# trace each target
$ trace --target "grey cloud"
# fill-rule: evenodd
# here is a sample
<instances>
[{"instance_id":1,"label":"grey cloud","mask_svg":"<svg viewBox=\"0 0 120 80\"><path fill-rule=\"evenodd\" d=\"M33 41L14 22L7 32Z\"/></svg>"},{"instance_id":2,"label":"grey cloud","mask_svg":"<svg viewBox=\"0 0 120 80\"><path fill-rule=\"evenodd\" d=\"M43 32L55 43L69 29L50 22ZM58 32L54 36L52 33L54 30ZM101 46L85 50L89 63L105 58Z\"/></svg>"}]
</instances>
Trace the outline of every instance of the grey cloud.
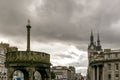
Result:
<instances>
[{"instance_id":1,"label":"grey cloud","mask_svg":"<svg viewBox=\"0 0 120 80\"><path fill-rule=\"evenodd\" d=\"M78 53L72 52L70 52L70 55L79 56Z\"/></svg>"},{"instance_id":2,"label":"grey cloud","mask_svg":"<svg viewBox=\"0 0 120 80\"><path fill-rule=\"evenodd\" d=\"M66 58L72 58L70 59L74 58L70 55L62 54L57 54L54 56L58 56L63 59Z\"/></svg>"},{"instance_id":3,"label":"grey cloud","mask_svg":"<svg viewBox=\"0 0 120 80\"><path fill-rule=\"evenodd\" d=\"M71 65L77 67L87 67L88 65L87 61L88 61L86 57L88 57L84 55L80 55L78 61L70 63L69 65Z\"/></svg>"},{"instance_id":4,"label":"grey cloud","mask_svg":"<svg viewBox=\"0 0 120 80\"><path fill-rule=\"evenodd\" d=\"M27 9L27 5L28 7L31 1L27 2L29 1L23 0L19 1L15 0L7 1L9 0L1 0L0 3L0 32L7 35L11 36L15 36L22 35L22 36L25 34L21 34L24 32L24 27L27 22L28 17L29 19L29 14Z\"/></svg>"},{"instance_id":5,"label":"grey cloud","mask_svg":"<svg viewBox=\"0 0 120 80\"><path fill-rule=\"evenodd\" d=\"M73 52L69 52L69 54L63 53L58 53L54 55L55 58L58 59L56 58L65 59L63 58L73 59L74 57L72 56L74 56L78 57L79 55L78 54Z\"/></svg>"},{"instance_id":6,"label":"grey cloud","mask_svg":"<svg viewBox=\"0 0 120 80\"><path fill-rule=\"evenodd\" d=\"M112 23L118 20L119 20L119 13L120 11L118 7L119 7L119 5L120 1L117 0L112 2L105 0L105 2L99 1L101 2L99 6L97 11L95 11L93 15L88 15L90 16L79 18L79 16L76 24L75 24L71 22L71 19L74 19L74 17L73 13L76 11L80 13L81 14L84 10L84 6L80 4L78 6L75 0L44 0L44 5L41 6L43 7L37 6L36 5L37 16L36 20L32 22L32 34L35 40L36 38L38 41L42 39L49 40L55 40L57 39L61 41L70 41L68 42L80 41L84 42L85 41L89 41L87 40L89 36L89 35L91 28L94 28L96 31L96 27L100 27L98 29L103 33L100 35L107 35L102 37L105 38L105 42L106 41L108 40L104 37L108 36L109 38L109 34L105 31L112 32L108 29ZM1 0L1 8L0 6L1 13L0 17L1 17L0 21L1 25L0 29L1 33L14 36L23 35L24 37L25 31L26 19L30 17L29 10L28 12L28 7L31 3L32 5L32 1L28 1L30 2L24 0L17 2L19 1L13 0L11 1Z\"/></svg>"},{"instance_id":7,"label":"grey cloud","mask_svg":"<svg viewBox=\"0 0 120 80\"><path fill-rule=\"evenodd\" d=\"M108 0L41 0L43 1L43 5L39 5L33 4L34 0L7 0L0 0L0 34L5 37L8 38L17 44L17 43L24 43L26 38L26 29L27 19L30 18L32 27L31 34L32 41L41 42L45 42L43 43L49 42L53 42L55 41L67 44L71 44L77 46L78 49L86 51L87 50L87 46L89 43L89 39L91 28L94 32L96 38L97 34L99 30L101 42L105 49L106 48L119 48L120 42L119 43L120 39L119 35L120 33L118 30L120 28L117 28L112 29L111 26L116 23L120 21L120 8L119 10L120 1L118 0L111 0L113 1ZM84 67L88 65L86 63L87 61L83 53L82 56L77 56L79 57L78 62L70 63L69 65L81 66ZM61 54L57 55L57 56L69 58L73 58L73 56L71 55L66 55ZM32 3L35 11L36 12L32 11L30 12L28 8ZM76 56L78 55L75 53L70 53ZM87 1L83 4L82 5L82 1ZM81 2L77 4L77 1ZM23 40L23 42L20 42L20 40ZM117 33L116 30L116 29L117 29Z\"/></svg>"},{"instance_id":8,"label":"grey cloud","mask_svg":"<svg viewBox=\"0 0 120 80\"><path fill-rule=\"evenodd\" d=\"M90 16L79 18L79 16L76 24L70 22L70 18L73 18L74 17L72 13L77 10L80 12L78 13L82 13L82 12L84 8L82 5L76 6L75 2L71 3L68 1L69 2L68 6L70 5L72 8L67 10L68 7L65 6L63 7L59 7L56 5L61 5L61 6L65 5L65 1L63 5L60 4L63 3L63 1L59 1L58 4L56 1L52 2L47 1L45 6L44 4L44 8L47 8L47 11L46 9L44 10L43 8L43 13L45 10L45 18L47 17L51 19L47 20L45 19L46 24L40 23L42 24L41 29L41 35L43 35L44 34L47 38L52 39L57 39L63 41L71 42L75 43L81 41L79 42L84 43L88 42L89 38L90 31L92 28L94 32L95 30L95 35L99 29L99 31L101 36L102 41L108 44L111 42L116 41L112 44L117 43L118 43L120 38L117 37L119 36L114 34L109 34L114 30L110 30L110 26L115 22L119 20L119 14L120 12L119 7L120 1L116 0L111 2L107 0L104 1L106 2L100 1L101 2L99 6L95 12L92 12L95 14L89 15ZM64 12L63 14L61 10L61 8ZM81 7L80 9L78 8ZM42 20L44 21L44 19ZM82 48L84 48L83 46ZM54 6L56 7L53 7ZM70 13L67 13L68 12ZM46 15L47 14L49 15Z\"/></svg>"},{"instance_id":9,"label":"grey cloud","mask_svg":"<svg viewBox=\"0 0 120 80\"><path fill-rule=\"evenodd\" d=\"M33 40L38 42L45 41L56 41L74 44L80 48L85 50L88 47L86 46L89 42L89 38L91 29L93 29L93 30L95 33L96 34L98 30L99 30L102 43L106 45L104 46L107 47L107 45L111 44L110 47L115 46L119 47L119 44L120 38L118 34L120 33L116 34L116 29L111 29L111 25L119 21L120 19L120 15L119 17L120 11L119 7L120 1L118 0L111 1L107 0L103 0L105 1L99 0L93 0L94 2L98 2L100 4L94 4L99 6L93 6L93 5L92 1L91 1L87 0L85 4L79 4L74 0L43 0L43 3L45 3L41 6L37 6L34 4L35 9L37 14L35 18L33 13L32 15L31 13L28 9L28 7L35 1L31 0L28 1L24 0L19 1L15 0L9 1L5 0L1 0L0 3L0 33L5 36L8 37L12 37L15 41L18 37L21 38L25 38L26 30L27 19L30 17L31 19L32 30L31 31L32 38ZM85 10L87 11L84 15L83 17L82 15ZM92 8L95 8L95 10L92 10ZM88 16L88 13L92 13L90 14ZM74 21L76 22L72 22L72 20ZM77 15L74 14L77 13Z\"/></svg>"},{"instance_id":10,"label":"grey cloud","mask_svg":"<svg viewBox=\"0 0 120 80\"><path fill-rule=\"evenodd\" d=\"M113 34L109 34L111 31L109 28L113 22L115 22L119 20L119 14L120 12L119 7L120 1L118 0L110 2L111 1L106 0L103 2L104 1L100 1L100 4L96 11L92 12L95 13L81 18L80 19L78 15L78 19L75 24L71 22L71 19L74 19L74 17L73 13L77 11L77 12L81 14L84 10L86 7L81 4L78 5L75 0L44 0L44 5L41 6L43 7L37 6L36 5L37 17L36 19L32 18L30 18L36 21L32 21L32 35L35 40L42 40L42 39L50 41L51 40L57 40L71 42L75 43L76 42L85 42L85 44L88 40L89 34L92 27L95 31L97 27L99 30L100 28L101 35L106 35L102 37L105 39L103 40L107 41L106 36L109 38L112 38L111 41L113 41L116 35L115 36L113 33L114 37L109 36ZM27 20L30 16L31 17L30 13L28 10L29 5L32 4L32 0L28 1L23 0L21 1L12 0L12 1L1 0L0 5L1 14L0 17L1 17L0 22L0 29L1 33L12 36L20 36L20 35L24 37L25 32L26 18ZM110 32L108 33L105 32Z\"/></svg>"},{"instance_id":11,"label":"grey cloud","mask_svg":"<svg viewBox=\"0 0 120 80\"><path fill-rule=\"evenodd\" d=\"M74 62L69 64L69 65L77 67L86 67L87 66L86 61L82 62L81 61L79 62Z\"/></svg>"},{"instance_id":12,"label":"grey cloud","mask_svg":"<svg viewBox=\"0 0 120 80\"><path fill-rule=\"evenodd\" d=\"M77 73L83 73L81 74L86 75L87 71L86 69L79 69L78 68Z\"/></svg>"}]
</instances>

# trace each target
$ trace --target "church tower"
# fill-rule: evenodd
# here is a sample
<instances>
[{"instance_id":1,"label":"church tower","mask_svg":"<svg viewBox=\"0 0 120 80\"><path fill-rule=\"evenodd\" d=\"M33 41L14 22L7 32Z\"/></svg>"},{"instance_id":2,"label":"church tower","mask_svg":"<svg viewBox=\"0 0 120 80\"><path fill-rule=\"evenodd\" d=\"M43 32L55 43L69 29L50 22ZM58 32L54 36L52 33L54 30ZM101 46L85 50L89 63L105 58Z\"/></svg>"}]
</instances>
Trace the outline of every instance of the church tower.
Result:
<instances>
[{"instance_id":1,"label":"church tower","mask_svg":"<svg viewBox=\"0 0 120 80\"><path fill-rule=\"evenodd\" d=\"M98 32L97 41L97 45L96 49L97 51L101 51L102 49L100 42L99 34Z\"/></svg>"},{"instance_id":2,"label":"church tower","mask_svg":"<svg viewBox=\"0 0 120 80\"><path fill-rule=\"evenodd\" d=\"M93 33L91 30L90 42L90 45L88 46L88 50L95 50L96 48L96 43L95 45Z\"/></svg>"},{"instance_id":3,"label":"church tower","mask_svg":"<svg viewBox=\"0 0 120 80\"><path fill-rule=\"evenodd\" d=\"M94 41L94 39L93 32L91 30L90 42L90 44L88 46L88 59L90 59L95 51L96 51L96 45Z\"/></svg>"}]
</instances>

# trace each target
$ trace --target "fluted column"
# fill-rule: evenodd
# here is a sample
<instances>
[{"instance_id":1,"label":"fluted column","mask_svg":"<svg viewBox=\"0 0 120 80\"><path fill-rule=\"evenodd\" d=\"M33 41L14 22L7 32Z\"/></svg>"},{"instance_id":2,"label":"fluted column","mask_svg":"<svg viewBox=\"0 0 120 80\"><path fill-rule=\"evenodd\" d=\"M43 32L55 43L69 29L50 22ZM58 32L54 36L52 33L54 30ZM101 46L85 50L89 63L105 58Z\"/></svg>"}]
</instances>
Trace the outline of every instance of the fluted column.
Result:
<instances>
[{"instance_id":1,"label":"fluted column","mask_svg":"<svg viewBox=\"0 0 120 80\"><path fill-rule=\"evenodd\" d=\"M104 80L104 66L102 66L102 80Z\"/></svg>"},{"instance_id":2,"label":"fluted column","mask_svg":"<svg viewBox=\"0 0 120 80\"><path fill-rule=\"evenodd\" d=\"M92 72L92 78L93 76L92 80L95 80L95 67L93 67Z\"/></svg>"},{"instance_id":3,"label":"fluted column","mask_svg":"<svg viewBox=\"0 0 120 80\"><path fill-rule=\"evenodd\" d=\"M99 66L97 66L97 80L99 80Z\"/></svg>"}]
</instances>

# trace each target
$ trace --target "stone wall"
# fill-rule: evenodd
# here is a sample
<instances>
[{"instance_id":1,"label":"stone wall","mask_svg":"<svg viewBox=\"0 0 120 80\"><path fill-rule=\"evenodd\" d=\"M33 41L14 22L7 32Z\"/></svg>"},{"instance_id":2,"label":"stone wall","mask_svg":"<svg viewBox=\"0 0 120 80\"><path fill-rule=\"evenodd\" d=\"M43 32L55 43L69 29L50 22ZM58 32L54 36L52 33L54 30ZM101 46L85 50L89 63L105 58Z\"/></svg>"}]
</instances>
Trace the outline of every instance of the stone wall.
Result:
<instances>
[{"instance_id":1,"label":"stone wall","mask_svg":"<svg viewBox=\"0 0 120 80\"><path fill-rule=\"evenodd\" d=\"M23 62L37 62L46 63L50 63L50 55L42 52L37 52L29 51L31 52L23 51L16 51L14 52L8 52L6 55L6 61L9 62L18 62L16 63Z\"/></svg>"}]
</instances>

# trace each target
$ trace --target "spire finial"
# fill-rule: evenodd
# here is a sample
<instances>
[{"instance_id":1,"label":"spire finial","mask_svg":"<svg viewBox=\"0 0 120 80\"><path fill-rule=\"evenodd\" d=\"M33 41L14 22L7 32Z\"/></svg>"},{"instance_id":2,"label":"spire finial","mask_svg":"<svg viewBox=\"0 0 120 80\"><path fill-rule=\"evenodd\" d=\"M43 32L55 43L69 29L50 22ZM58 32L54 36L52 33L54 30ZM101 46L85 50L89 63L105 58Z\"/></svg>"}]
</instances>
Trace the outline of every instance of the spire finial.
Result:
<instances>
[{"instance_id":1,"label":"spire finial","mask_svg":"<svg viewBox=\"0 0 120 80\"><path fill-rule=\"evenodd\" d=\"M99 32L98 31L97 38L97 49L98 51L102 50L102 48L100 42Z\"/></svg>"},{"instance_id":2,"label":"spire finial","mask_svg":"<svg viewBox=\"0 0 120 80\"><path fill-rule=\"evenodd\" d=\"M92 43L94 42L93 31L91 29L91 35L90 39Z\"/></svg>"},{"instance_id":3,"label":"spire finial","mask_svg":"<svg viewBox=\"0 0 120 80\"><path fill-rule=\"evenodd\" d=\"M98 31L98 34L97 38L98 36L97 40L97 44L100 45L100 42L99 33Z\"/></svg>"},{"instance_id":4,"label":"spire finial","mask_svg":"<svg viewBox=\"0 0 120 80\"><path fill-rule=\"evenodd\" d=\"M30 19L28 19L28 25L30 25Z\"/></svg>"}]
</instances>

